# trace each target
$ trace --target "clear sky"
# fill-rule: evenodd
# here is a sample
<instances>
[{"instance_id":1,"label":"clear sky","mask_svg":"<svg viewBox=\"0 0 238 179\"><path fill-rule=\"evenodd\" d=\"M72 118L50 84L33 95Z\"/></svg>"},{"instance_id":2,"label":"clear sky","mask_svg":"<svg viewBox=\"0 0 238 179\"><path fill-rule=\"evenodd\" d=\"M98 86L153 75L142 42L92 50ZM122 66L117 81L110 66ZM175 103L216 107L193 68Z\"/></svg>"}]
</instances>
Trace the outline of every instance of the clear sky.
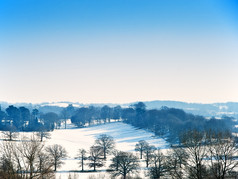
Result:
<instances>
[{"instance_id":1,"label":"clear sky","mask_svg":"<svg viewBox=\"0 0 238 179\"><path fill-rule=\"evenodd\" d=\"M238 101L238 0L233 0L0 0L0 101L17 102L29 102L36 103L46 101L67 101L88 103L93 102L128 102L144 100L175 100L206 103L215 102Z\"/></svg>"}]
</instances>

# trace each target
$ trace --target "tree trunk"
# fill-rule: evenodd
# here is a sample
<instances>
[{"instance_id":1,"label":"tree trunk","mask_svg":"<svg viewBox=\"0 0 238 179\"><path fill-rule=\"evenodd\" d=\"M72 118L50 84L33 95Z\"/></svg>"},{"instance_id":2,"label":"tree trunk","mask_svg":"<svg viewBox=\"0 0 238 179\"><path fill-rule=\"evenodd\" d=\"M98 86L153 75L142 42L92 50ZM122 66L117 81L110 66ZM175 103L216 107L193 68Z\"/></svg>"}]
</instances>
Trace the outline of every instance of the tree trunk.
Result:
<instances>
[{"instance_id":1,"label":"tree trunk","mask_svg":"<svg viewBox=\"0 0 238 179\"><path fill-rule=\"evenodd\" d=\"M33 171L34 173L33 169L34 171L33 165L31 162L30 167L30 179L33 179Z\"/></svg>"},{"instance_id":2,"label":"tree trunk","mask_svg":"<svg viewBox=\"0 0 238 179\"><path fill-rule=\"evenodd\" d=\"M118 171L119 163L118 159L117 161L116 166L116 171Z\"/></svg>"},{"instance_id":3,"label":"tree trunk","mask_svg":"<svg viewBox=\"0 0 238 179\"><path fill-rule=\"evenodd\" d=\"M10 141L12 141L12 133L10 131Z\"/></svg>"},{"instance_id":4,"label":"tree trunk","mask_svg":"<svg viewBox=\"0 0 238 179\"><path fill-rule=\"evenodd\" d=\"M146 152L146 166L148 169L149 159L149 154L147 150Z\"/></svg>"},{"instance_id":5,"label":"tree trunk","mask_svg":"<svg viewBox=\"0 0 238 179\"><path fill-rule=\"evenodd\" d=\"M104 159L106 159L106 148L104 146Z\"/></svg>"}]
</instances>

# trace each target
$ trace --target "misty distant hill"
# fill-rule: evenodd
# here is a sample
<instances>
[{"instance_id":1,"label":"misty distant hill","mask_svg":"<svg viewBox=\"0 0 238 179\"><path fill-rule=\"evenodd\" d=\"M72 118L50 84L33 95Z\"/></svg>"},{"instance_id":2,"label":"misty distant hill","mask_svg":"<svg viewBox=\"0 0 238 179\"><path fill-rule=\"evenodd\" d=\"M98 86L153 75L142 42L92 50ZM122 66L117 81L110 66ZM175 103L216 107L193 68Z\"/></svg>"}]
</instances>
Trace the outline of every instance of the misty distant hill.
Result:
<instances>
[{"instance_id":1,"label":"misty distant hill","mask_svg":"<svg viewBox=\"0 0 238 179\"><path fill-rule=\"evenodd\" d=\"M158 109L162 107L162 106L166 106L172 108L177 108L182 109L187 112L194 114L206 116L215 116L219 117L223 115L225 115L232 116L237 118L238 116L238 102L234 102L218 103L205 104L201 103L191 103L176 101L161 101L158 100L154 101L148 101L144 102L146 105L148 109Z\"/></svg>"},{"instance_id":2,"label":"misty distant hill","mask_svg":"<svg viewBox=\"0 0 238 179\"><path fill-rule=\"evenodd\" d=\"M232 116L238 119L238 102L215 103L206 104L200 103L190 103L178 101L168 101L157 100L153 101L143 101L146 105L147 109L159 109L163 106L166 106L172 108L177 108L182 109L187 112L190 113L197 115L202 115L208 117L214 116L216 117L220 117L223 115ZM37 104L27 103L16 103L0 102L2 109L6 108L10 105L15 105L16 107L23 106L24 106L30 109L30 110L34 108L40 109L43 112L48 112L53 111L57 113L61 111L63 107L67 107L69 104L73 104L74 107L93 106L101 107L105 105L107 105L111 107L116 107L114 106L119 105L123 107L128 107L138 102L120 104L114 103L95 103L87 104L76 102L72 102L64 101L62 102L46 102Z\"/></svg>"}]
</instances>

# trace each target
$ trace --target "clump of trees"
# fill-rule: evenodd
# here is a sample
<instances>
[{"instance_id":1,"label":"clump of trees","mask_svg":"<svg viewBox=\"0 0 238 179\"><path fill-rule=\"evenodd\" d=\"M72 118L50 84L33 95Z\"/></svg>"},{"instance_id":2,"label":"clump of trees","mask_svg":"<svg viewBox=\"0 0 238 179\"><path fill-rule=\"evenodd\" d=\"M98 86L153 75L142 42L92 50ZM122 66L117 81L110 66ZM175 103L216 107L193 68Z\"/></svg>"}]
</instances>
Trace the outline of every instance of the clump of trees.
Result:
<instances>
[{"instance_id":1,"label":"clump of trees","mask_svg":"<svg viewBox=\"0 0 238 179\"><path fill-rule=\"evenodd\" d=\"M14 136L13 135L13 139L11 135L18 131L42 131L40 130L49 131L54 130L59 124L61 121L59 115L53 112L43 113L39 113L38 109L33 109L31 113L28 108L22 106L18 108L12 105L11 105L4 111L3 112L0 108L0 130L4 131L8 131L12 133L8 133L9 139L9 140L13 140Z\"/></svg>"},{"instance_id":2,"label":"clump of trees","mask_svg":"<svg viewBox=\"0 0 238 179\"><path fill-rule=\"evenodd\" d=\"M158 149L159 150L155 150L151 156L151 165L149 169L149 174L150 178L158 178L158 179L164 176L166 176L166 173L169 171L168 168L169 167L167 162L166 158L160 150Z\"/></svg>"},{"instance_id":3,"label":"clump of trees","mask_svg":"<svg viewBox=\"0 0 238 179\"><path fill-rule=\"evenodd\" d=\"M207 119L205 117L187 113L180 109L164 107L160 109L152 109L148 110L143 102L140 102L123 109L121 106L110 107L106 105L102 107L97 107L93 106L76 108L70 104L66 108L61 108L60 113L58 108L53 112L39 108L46 112L44 113L35 109L30 110L23 106L18 108L12 105L11 105L4 111L0 109L0 130L5 131L9 131L9 133L4 136L10 140L14 140L14 132L19 131L35 131L37 132L42 131L46 132L54 130L56 128L61 127L62 123L66 129L68 119L78 127L84 127L93 124L111 122L112 119L125 122L139 128L143 128L151 131L158 135L166 135L167 140L172 143L177 143L181 142L179 136L184 130L193 130L195 129L199 131L206 130L215 130L217 131L234 130L234 121L232 117L224 116L220 119L213 118ZM41 132L40 136L42 141L45 136Z\"/></svg>"},{"instance_id":4,"label":"clump of trees","mask_svg":"<svg viewBox=\"0 0 238 179\"><path fill-rule=\"evenodd\" d=\"M28 179L39 178L54 178L54 171L63 164L62 160L67 156L66 151L62 146L57 144L50 146L46 146L41 142L35 138L35 135L30 138L25 138L25 137L20 140L16 141L3 141L0 147L1 150L0 155L0 174L1 178L17 179L30 178Z\"/></svg>"},{"instance_id":5,"label":"clump of trees","mask_svg":"<svg viewBox=\"0 0 238 179\"><path fill-rule=\"evenodd\" d=\"M49 112L43 113L35 109L31 111L25 107L16 107L11 105L4 111L0 110L0 128L3 132L4 139L0 164L0 176L7 176L6 178L14 178L28 177L32 178L40 176L51 176L53 172L63 164L63 159L67 157L67 153L63 147L59 145L54 145L45 147L42 141L46 138L50 138L49 131L61 126L61 122L66 129L67 120L70 119L72 123L79 127L83 127L95 123L102 123L111 122L111 119L119 120L140 128L148 129L158 135L162 135L166 134L167 139L173 144L178 144L170 150L169 155L162 152L154 146L143 140L139 141L135 146L135 151L139 153L139 159L130 153L114 150L115 142L111 136L103 134L96 139L94 144L89 151L82 149L79 150L80 167L83 172L85 163L95 171L104 165L108 155L113 153L112 163L109 169L113 176L121 176L125 178L131 173L136 172L139 166L139 161L144 161L148 170L148 175L152 178L170 177L175 178L193 178L197 179L208 178L215 178L220 179L230 177L234 174L234 168L238 166L236 158L238 150L234 139L229 131L233 130L234 123L233 118L225 116L220 119L213 118L207 119L202 116L198 116L186 113L179 109L163 107L157 111L157 109L147 110L144 103L140 102L127 108L122 108L118 106L112 108L108 106L98 107L91 106L87 107L75 108L71 105L62 109L60 113ZM36 131L39 140L33 139L15 141L19 131Z\"/></svg>"},{"instance_id":6,"label":"clump of trees","mask_svg":"<svg viewBox=\"0 0 238 179\"><path fill-rule=\"evenodd\" d=\"M89 167L94 169L95 172L96 168L97 167L102 167L104 164L105 159L106 161L106 154L109 154L114 149L115 145L114 139L110 136L105 134L101 134L95 141L95 144L91 147L89 152L90 154L90 156L88 158L89 161L92 161L88 164L89 166Z\"/></svg>"},{"instance_id":7,"label":"clump of trees","mask_svg":"<svg viewBox=\"0 0 238 179\"><path fill-rule=\"evenodd\" d=\"M93 168L93 171L96 171L96 169L101 167L105 165L104 164L106 160L106 154L113 154L113 158L111 160L111 165L110 165L108 170L112 175L114 177L118 176L122 176L125 179L126 179L129 174L136 173L139 168L139 160L136 156L129 152L118 151L114 149L115 145L114 139L111 136L104 134L99 135L96 140L94 145L89 148L91 149L87 152L83 149L79 149L79 155L76 157L80 160L79 165L81 167L81 171L85 171L84 169L85 161L87 161L87 165L91 168ZM88 156L85 155L88 153Z\"/></svg>"},{"instance_id":8,"label":"clump of trees","mask_svg":"<svg viewBox=\"0 0 238 179\"><path fill-rule=\"evenodd\" d=\"M29 139L23 138L25 139L19 142L5 141L4 141L1 146L0 174L4 178L15 178L31 178L29 179L38 178L53 178L54 174L52 168L53 166L51 162L51 157L46 153L44 145L40 142L34 139L34 138Z\"/></svg>"},{"instance_id":9,"label":"clump of trees","mask_svg":"<svg viewBox=\"0 0 238 179\"><path fill-rule=\"evenodd\" d=\"M156 178L177 178L181 179L185 178L198 179L210 178L223 179L231 177L235 177L238 175L235 171L235 169L238 165L237 155L238 149L234 139L229 132L200 131L195 130L191 130L183 133L181 137L182 144L180 146L172 147L169 152L163 153L160 149L152 150L150 152L150 161L147 166L148 168L148 176L153 179ZM146 153L145 148L142 152ZM137 143L138 145L141 141Z\"/></svg>"},{"instance_id":10,"label":"clump of trees","mask_svg":"<svg viewBox=\"0 0 238 179\"><path fill-rule=\"evenodd\" d=\"M137 173L140 168L140 163L145 162L148 177L152 179L159 178L175 178L181 179L185 178L198 179L211 178L222 179L234 177L238 176L234 169L238 166L237 154L238 150L237 145L234 138L230 132L189 130L180 135L181 144L173 146L165 152L144 140L138 141L135 145L135 152L138 152L139 158L133 154L134 153L115 150L115 141L111 136L104 134L98 136L88 152L81 148L77 156L82 171L85 172L84 166L86 165L94 171L103 166L107 159L106 155L111 154L112 158L108 170L112 177L121 177L125 179L131 175ZM52 178L55 171L62 166L63 160L67 157L67 153L63 146L57 144L46 146L42 142L33 138L23 138L17 141L3 141L1 146L0 165L0 175L4 178L16 179L29 178Z\"/></svg>"},{"instance_id":11,"label":"clump of trees","mask_svg":"<svg viewBox=\"0 0 238 179\"><path fill-rule=\"evenodd\" d=\"M114 152L115 143L114 139L110 136L105 134L100 134L95 141L93 146L91 146L89 151L88 152L84 149L79 149L79 153L77 157L80 160L79 165L81 167L81 171L84 171L84 166L86 161L87 161L87 165L91 168L93 168L93 171L96 171L96 169L101 167L105 165L104 164L106 160L106 155L112 153L113 150ZM88 157L87 155L88 153Z\"/></svg>"},{"instance_id":12,"label":"clump of trees","mask_svg":"<svg viewBox=\"0 0 238 179\"><path fill-rule=\"evenodd\" d=\"M123 112L127 112L123 116L124 122L128 123L139 128L148 129L152 131L157 135L166 135L168 141L172 143L176 143L180 142L179 135L187 130L209 131L207 130L218 131L224 131L228 130L232 131L234 127L234 123L233 118L225 116L224 115L221 119L217 119L213 117L210 119L206 119L205 117L191 114L187 113L180 109L171 108L163 107L159 110L155 109L147 110L145 104L141 102L139 102Z\"/></svg>"},{"instance_id":13,"label":"clump of trees","mask_svg":"<svg viewBox=\"0 0 238 179\"><path fill-rule=\"evenodd\" d=\"M187 113L180 109L164 107L160 109L152 109L148 110L143 102L139 102L126 108L122 108L119 106L114 107L110 107L106 105L102 107L92 107L94 106L87 107L77 108L71 118L71 122L79 127L83 127L91 124L96 122L101 123L111 122L111 118L112 119L119 121L119 120L132 125L139 128L148 129L153 132L157 135L166 135L167 140L172 143L179 143L179 135L185 130L193 130L195 129L199 131L206 130L212 130L221 131L230 130L234 130L234 122L232 117L224 116L220 119L213 118L207 119L203 116L195 115Z\"/></svg>"}]
</instances>

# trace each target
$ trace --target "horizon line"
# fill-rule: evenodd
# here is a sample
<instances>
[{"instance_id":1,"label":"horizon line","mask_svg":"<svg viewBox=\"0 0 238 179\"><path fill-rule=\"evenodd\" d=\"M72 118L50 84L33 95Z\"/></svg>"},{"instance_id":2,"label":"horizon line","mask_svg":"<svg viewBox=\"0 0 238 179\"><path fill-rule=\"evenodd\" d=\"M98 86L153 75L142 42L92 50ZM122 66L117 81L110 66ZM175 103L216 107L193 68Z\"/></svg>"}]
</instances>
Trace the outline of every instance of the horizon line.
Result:
<instances>
[{"instance_id":1,"label":"horizon line","mask_svg":"<svg viewBox=\"0 0 238 179\"><path fill-rule=\"evenodd\" d=\"M226 101L220 102L222 101L210 102L191 102L187 101L171 100L164 100L156 99L154 100L138 100L127 102L88 102L70 101L64 101L66 100L60 101L51 101L33 102L16 102L0 101L0 103L17 104L30 104L37 105L45 103L51 104L58 103L65 103L74 104L76 103L85 105L88 104L119 104L119 105L135 103L142 102L146 103L147 102L157 102L155 101L164 102L178 102L192 104L209 104L226 103L238 103L238 101Z\"/></svg>"}]
</instances>

